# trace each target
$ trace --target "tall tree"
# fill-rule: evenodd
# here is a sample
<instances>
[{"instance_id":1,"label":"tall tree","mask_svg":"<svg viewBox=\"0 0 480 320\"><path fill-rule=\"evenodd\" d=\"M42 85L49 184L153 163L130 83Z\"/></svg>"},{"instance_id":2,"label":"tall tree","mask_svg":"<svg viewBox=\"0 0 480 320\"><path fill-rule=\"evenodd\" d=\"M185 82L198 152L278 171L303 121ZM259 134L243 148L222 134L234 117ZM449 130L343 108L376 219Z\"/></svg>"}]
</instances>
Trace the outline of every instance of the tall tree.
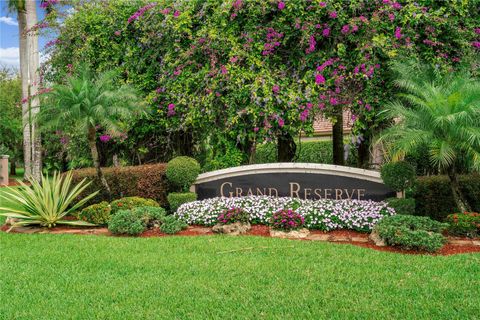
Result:
<instances>
[{"instance_id":1,"label":"tall tree","mask_svg":"<svg viewBox=\"0 0 480 320\"><path fill-rule=\"evenodd\" d=\"M26 21L27 28L28 64L30 96L30 118L29 116L31 147L31 170L32 176L35 180L40 181L42 177L41 140L40 133L37 129L37 125L30 120L39 112L39 104L38 89L40 85L39 63L38 32L34 30L37 23L36 1L25 1L26 16L27 22Z\"/></svg>"},{"instance_id":2,"label":"tall tree","mask_svg":"<svg viewBox=\"0 0 480 320\"><path fill-rule=\"evenodd\" d=\"M46 94L41 110L35 118L36 122L46 129L81 132L87 137L92 159L99 179L103 185L106 192L110 195L110 187L101 170L97 145L97 134L101 131L113 135L121 131L122 122L130 119L136 113L142 112L140 101L133 88L127 85L118 86L119 73L115 71L109 71L99 74L95 74L83 64L77 74L67 78L66 84L56 84L50 92Z\"/></svg>"},{"instance_id":3,"label":"tall tree","mask_svg":"<svg viewBox=\"0 0 480 320\"><path fill-rule=\"evenodd\" d=\"M399 160L408 154L414 153L419 147L424 146L428 148L431 163L447 173L450 180L453 197L458 208L463 212L472 210L461 191L458 180L458 161L472 170L480 171L480 105L480 81L472 77L466 69L446 74L441 73L438 69L411 62L394 64L393 69L398 75L396 85L405 92L401 94L401 100L390 103L384 113L392 120L392 125L381 134L378 142L386 142L393 161Z\"/></svg>"},{"instance_id":4,"label":"tall tree","mask_svg":"<svg viewBox=\"0 0 480 320\"><path fill-rule=\"evenodd\" d=\"M10 10L16 12L18 21L19 33L20 67L20 74L22 85L22 98L21 102L22 106L23 142L24 156L25 178L32 177L38 181L41 179L41 142L39 133L35 131L35 125L31 123L32 113L38 112L39 100L36 96L40 82L39 69L38 34L34 27L37 22L36 1L14 0L9 0L8 6Z\"/></svg>"}]
</instances>

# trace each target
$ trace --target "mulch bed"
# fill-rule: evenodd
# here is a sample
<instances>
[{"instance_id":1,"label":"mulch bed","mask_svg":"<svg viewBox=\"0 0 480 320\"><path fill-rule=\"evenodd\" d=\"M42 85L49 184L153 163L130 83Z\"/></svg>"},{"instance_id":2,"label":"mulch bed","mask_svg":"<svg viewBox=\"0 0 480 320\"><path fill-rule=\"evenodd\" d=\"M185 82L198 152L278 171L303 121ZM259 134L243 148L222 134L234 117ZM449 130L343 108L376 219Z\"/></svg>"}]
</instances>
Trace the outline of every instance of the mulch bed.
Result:
<instances>
[{"instance_id":1,"label":"mulch bed","mask_svg":"<svg viewBox=\"0 0 480 320\"><path fill-rule=\"evenodd\" d=\"M342 244L349 244L379 251L406 254L449 255L467 253L480 253L480 246L471 244L454 244L448 243L436 253L428 253L409 250L405 250L393 247L379 247L368 240L368 234L349 230L338 230L327 232L316 230L312 230L310 235L313 239L301 239L304 241L316 241L315 237L323 238L326 241ZM76 234L91 234L112 236L106 228L83 228L62 226L49 229L41 228L27 228L22 231L18 231L12 230L12 232L29 233L48 233L59 234L63 233ZM189 226L188 228L174 235L165 234L158 229L150 229L141 234L140 237L147 237L186 236L209 236L214 235L211 229L201 226ZM264 225L253 225L251 230L245 235L250 236L255 236L270 237L269 227ZM473 239L456 237L449 237L450 240L459 240L470 241ZM9 226L4 225L0 227L0 231L7 231Z\"/></svg>"}]
</instances>

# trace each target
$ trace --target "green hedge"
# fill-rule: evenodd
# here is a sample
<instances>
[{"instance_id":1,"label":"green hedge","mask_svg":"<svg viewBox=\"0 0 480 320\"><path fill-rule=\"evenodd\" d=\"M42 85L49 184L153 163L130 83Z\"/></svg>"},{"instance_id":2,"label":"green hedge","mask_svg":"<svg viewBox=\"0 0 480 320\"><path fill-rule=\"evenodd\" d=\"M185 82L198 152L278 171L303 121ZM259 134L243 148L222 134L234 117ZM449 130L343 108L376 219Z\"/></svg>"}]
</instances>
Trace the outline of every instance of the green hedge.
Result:
<instances>
[{"instance_id":1,"label":"green hedge","mask_svg":"<svg viewBox=\"0 0 480 320\"><path fill-rule=\"evenodd\" d=\"M317 163L332 164L333 160L332 140L320 140L318 141L304 141L299 144L297 143L296 157L295 161L298 162ZM277 151L275 143L266 143L257 146L255 157L255 163L272 163L277 162ZM356 150L350 148L351 152L347 160L348 165L356 165Z\"/></svg>"},{"instance_id":2,"label":"green hedge","mask_svg":"<svg viewBox=\"0 0 480 320\"><path fill-rule=\"evenodd\" d=\"M89 201L87 205L120 198L125 197L138 196L138 197L154 199L162 206L167 206L167 181L165 176L166 166L164 163L156 164L136 166L117 167L101 168L112 192L112 199L109 199L105 192L101 192ZM104 190L96 175L95 168L86 168L73 171L72 183L75 184L85 178L93 182L81 196L85 195L97 190Z\"/></svg>"},{"instance_id":3,"label":"green hedge","mask_svg":"<svg viewBox=\"0 0 480 320\"><path fill-rule=\"evenodd\" d=\"M416 185L414 195L416 203L416 215L428 216L439 221L443 221L449 214L458 212L453 199L451 191L450 182L447 176L430 176L428 177L418 177ZM474 174L472 175L463 175L459 177L459 181L461 189L467 200L472 207L472 211L480 212L480 175Z\"/></svg>"}]
</instances>

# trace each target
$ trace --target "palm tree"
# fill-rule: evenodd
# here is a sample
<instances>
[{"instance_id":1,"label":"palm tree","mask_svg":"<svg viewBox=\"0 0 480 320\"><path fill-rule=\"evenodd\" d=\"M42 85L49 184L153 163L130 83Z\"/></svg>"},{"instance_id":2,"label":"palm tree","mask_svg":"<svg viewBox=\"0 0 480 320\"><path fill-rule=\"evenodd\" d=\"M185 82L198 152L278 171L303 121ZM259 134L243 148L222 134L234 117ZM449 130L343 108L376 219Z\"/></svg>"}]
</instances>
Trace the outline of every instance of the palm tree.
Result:
<instances>
[{"instance_id":1,"label":"palm tree","mask_svg":"<svg viewBox=\"0 0 480 320\"><path fill-rule=\"evenodd\" d=\"M480 81L472 77L466 68L444 74L435 68L413 62L401 62L393 65L393 71L399 75L395 82L398 87L404 92L400 94L400 100L388 103L385 114L394 124L383 132L378 141L387 143L389 151L393 161L401 159L408 154L414 153L419 146L427 146L430 156L430 161L442 171L447 173L451 183L452 194L458 209L469 212L471 208L460 190L458 180L458 160L464 160L470 170L480 171Z\"/></svg>"},{"instance_id":2,"label":"palm tree","mask_svg":"<svg viewBox=\"0 0 480 320\"><path fill-rule=\"evenodd\" d=\"M101 170L96 142L97 138L97 130L101 128L112 134L119 133L122 122L131 118L134 114L142 112L140 101L134 89L127 85L117 86L119 75L118 71L109 71L95 75L89 68L84 65L79 68L78 73L67 78L66 83L54 85L51 91L45 95L41 111L35 119L45 129L62 130L66 132L73 130L84 133L88 141L93 162L96 169L97 176L106 190L110 195L110 188Z\"/></svg>"}]
</instances>

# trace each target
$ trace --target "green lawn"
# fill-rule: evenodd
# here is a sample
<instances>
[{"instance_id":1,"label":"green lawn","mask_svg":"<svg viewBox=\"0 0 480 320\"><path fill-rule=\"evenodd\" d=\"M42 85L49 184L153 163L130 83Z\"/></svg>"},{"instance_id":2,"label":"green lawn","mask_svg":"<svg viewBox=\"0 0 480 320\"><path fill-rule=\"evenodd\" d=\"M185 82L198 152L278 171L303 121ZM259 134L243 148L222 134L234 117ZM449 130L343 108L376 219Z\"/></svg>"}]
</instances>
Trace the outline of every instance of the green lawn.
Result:
<instances>
[{"instance_id":1,"label":"green lawn","mask_svg":"<svg viewBox=\"0 0 480 320\"><path fill-rule=\"evenodd\" d=\"M29 235L0 233L0 319L346 319L478 319L480 312L480 254L469 254L445 257L441 256L414 256L380 252L348 245L254 237L234 237L216 236L194 237L141 238L59 235ZM251 250L224 252L244 248L255 248Z\"/></svg>"}]
</instances>

